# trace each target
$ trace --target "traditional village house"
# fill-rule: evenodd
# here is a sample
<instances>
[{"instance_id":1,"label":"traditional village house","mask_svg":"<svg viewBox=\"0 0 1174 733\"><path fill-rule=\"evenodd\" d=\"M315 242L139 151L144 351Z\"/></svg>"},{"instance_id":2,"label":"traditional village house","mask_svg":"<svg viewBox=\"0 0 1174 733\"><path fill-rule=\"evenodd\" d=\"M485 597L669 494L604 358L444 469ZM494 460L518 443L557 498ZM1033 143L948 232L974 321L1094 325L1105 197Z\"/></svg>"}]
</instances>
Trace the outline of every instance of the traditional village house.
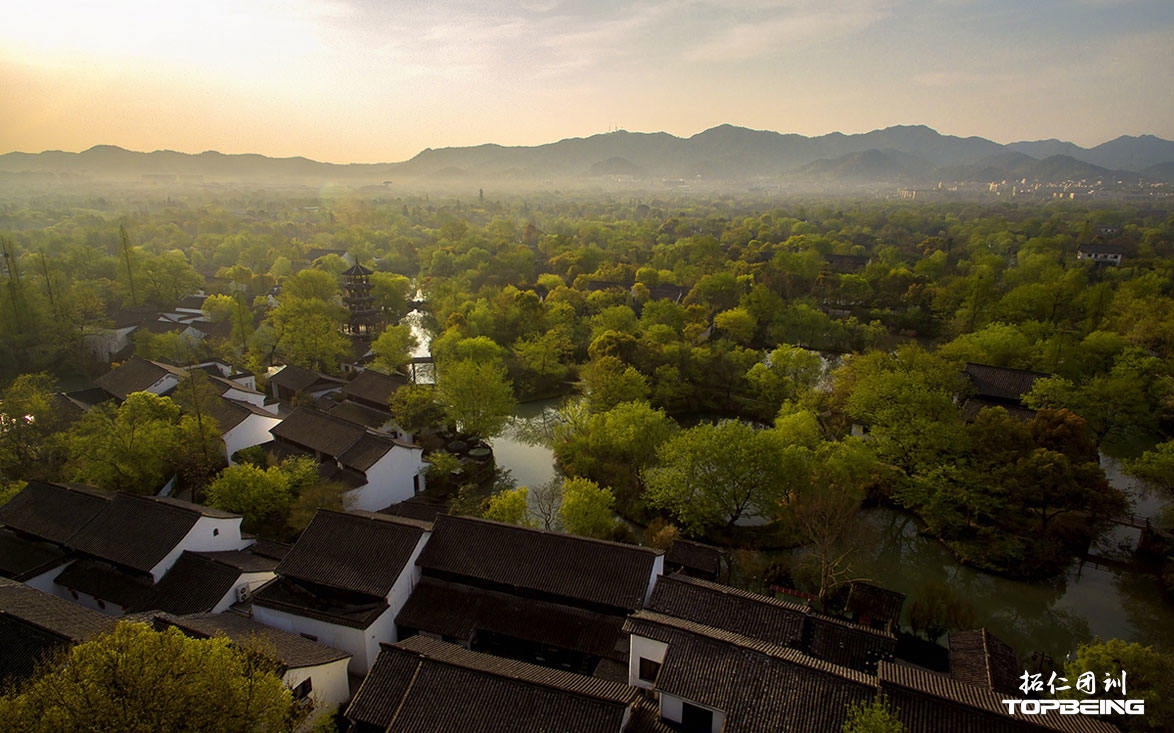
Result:
<instances>
[{"instance_id":1,"label":"traditional village house","mask_svg":"<svg viewBox=\"0 0 1174 733\"><path fill-rule=\"evenodd\" d=\"M661 718L674 724L679 730L700 733L735 733L739 731L839 731L843 726L850 705L869 702L875 694L875 679L864 672L819 660L792 648L653 611L641 611L633 614L623 628L630 634L631 654L629 684L651 690L658 702Z\"/></svg>"},{"instance_id":2,"label":"traditional village house","mask_svg":"<svg viewBox=\"0 0 1174 733\"><path fill-rule=\"evenodd\" d=\"M349 487L345 497L348 508L365 511L376 511L405 500L424 490L427 466L421 447L367 429L363 426L335 417L312 407L300 407L271 429L276 448L295 454L310 454L321 464L324 477L342 482Z\"/></svg>"},{"instance_id":3,"label":"traditional village house","mask_svg":"<svg viewBox=\"0 0 1174 733\"><path fill-rule=\"evenodd\" d=\"M150 603L158 584L185 552L220 552L242 550L253 542L240 534L241 516L175 499L118 494L71 538L68 545L79 557L54 578L54 593L113 615L120 615Z\"/></svg>"},{"instance_id":4,"label":"traditional village house","mask_svg":"<svg viewBox=\"0 0 1174 733\"><path fill-rule=\"evenodd\" d=\"M399 388L408 384L408 379L401 375L389 375L370 369L366 369L358 372L356 376L345 384L341 391L342 399L329 408L329 414L362 425L370 429L382 432L392 431L393 418L389 406L390 398Z\"/></svg>"},{"instance_id":5,"label":"traditional village house","mask_svg":"<svg viewBox=\"0 0 1174 733\"><path fill-rule=\"evenodd\" d=\"M888 659L895 641L892 635L813 612L803 606L679 575L661 577L646 609L633 614L623 628L630 634L629 684L646 689L659 704L660 716L679 730L711 733L766 730L835 731L842 728L850 704L869 702L882 693L909 733L992 731L1003 733L1049 730L1089 733L1106 733L1116 728L1081 716L1011 716L1000 700L1016 696L994 691L986 681L976 684Z\"/></svg>"},{"instance_id":6,"label":"traditional village house","mask_svg":"<svg viewBox=\"0 0 1174 733\"><path fill-rule=\"evenodd\" d=\"M669 574L679 572L691 576L713 581L720 581L728 572L728 560L723 549L714 546L679 538L673 540L665 554L665 564L664 573Z\"/></svg>"},{"instance_id":7,"label":"traditional village house","mask_svg":"<svg viewBox=\"0 0 1174 733\"><path fill-rule=\"evenodd\" d=\"M106 509L114 497L113 493L87 487L30 481L21 491L0 507L0 576L25 583L46 592L55 592L53 580L76 556L72 549L71 541L85 526Z\"/></svg>"},{"instance_id":8,"label":"traditional village house","mask_svg":"<svg viewBox=\"0 0 1174 733\"><path fill-rule=\"evenodd\" d=\"M386 645L345 713L356 733L373 733L391 730L407 732L511 730L595 733L649 730L632 724L638 722L638 709L643 703L635 690L627 685L474 652L452 644L416 635L394 645Z\"/></svg>"},{"instance_id":9,"label":"traditional village house","mask_svg":"<svg viewBox=\"0 0 1174 733\"><path fill-rule=\"evenodd\" d=\"M0 578L0 680L14 680L29 676L35 671L37 665L59 649L83 642L113 629L116 621L103 614L16 581Z\"/></svg>"},{"instance_id":10,"label":"traditional village house","mask_svg":"<svg viewBox=\"0 0 1174 733\"><path fill-rule=\"evenodd\" d=\"M344 384L342 380L324 375L293 365L286 365L271 371L267 378L268 389L271 397L285 404L299 404L308 403L327 394L341 390Z\"/></svg>"},{"instance_id":11,"label":"traditional village house","mask_svg":"<svg viewBox=\"0 0 1174 733\"><path fill-rule=\"evenodd\" d=\"M266 444L272 440L271 430L281 423L281 419L269 410L251 403L222 397L207 407L208 415L215 420L223 442L224 454L230 465L235 463L234 455L239 451L251 447Z\"/></svg>"},{"instance_id":12,"label":"traditional village house","mask_svg":"<svg viewBox=\"0 0 1174 733\"><path fill-rule=\"evenodd\" d=\"M117 400L122 401L133 392L147 392L162 396L169 395L178 385L180 374L177 370L170 369L160 363L146 360L136 356L124 361L118 366L95 380L95 384Z\"/></svg>"},{"instance_id":13,"label":"traditional village house","mask_svg":"<svg viewBox=\"0 0 1174 733\"><path fill-rule=\"evenodd\" d=\"M848 586L848 596L845 602L845 609L855 623L883 631L895 633L900 625L900 619L905 599L904 594L861 581L851 581Z\"/></svg>"},{"instance_id":14,"label":"traditional village house","mask_svg":"<svg viewBox=\"0 0 1174 733\"><path fill-rule=\"evenodd\" d=\"M231 613L223 614L198 613L187 615L159 614L154 619L155 627L161 630L169 626L177 628L189 636L196 638L226 637L237 645L269 655L277 662L283 682L293 692L296 699L312 701L314 708L308 724L324 716L331 715L351 698L347 668L351 654L310 640L300 635L263 625L241 615Z\"/></svg>"},{"instance_id":15,"label":"traditional village house","mask_svg":"<svg viewBox=\"0 0 1174 733\"><path fill-rule=\"evenodd\" d=\"M663 555L648 548L585 538L478 519L445 515L437 517L432 536L417 562L423 577L396 621L404 637L418 632L472 649L588 674L599 672L600 663L620 669L625 664L626 644L621 630L626 614L643 607L663 567Z\"/></svg>"},{"instance_id":16,"label":"traditional village house","mask_svg":"<svg viewBox=\"0 0 1174 733\"><path fill-rule=\"evenodd\" d=\"M1036 380L1049 375L1043 373L968 362L963 369L974 390L963 405L963 414L968 421L972 421L982 408L999 406L1004 408L1012 416L1025 421L1031 420L1035 415L1035 411L1024 406L1023 399L1031 390Z\"/></svg>"},{"instance_id":17,"label":"traditional village house","mask_svg":"<svg viewBox=\"0 0 1174 733\"><path fill-rule=\"evenodd\" d=\"M175 614L221 613L248 602L255 591L273 578L281 556L264 551L271 543L252 544L244 550L213 552L184 552L158 583L154 587L153 592L128 609L129 612L162 611Z\"/></svg>"},{"instance_id":18,"label":"traditional village house","mask_svg":"<svg viewBox=\"0 0 1174 733\"><path fill-rule=\"evenodd\" d=\"M750 638L796 649L821 660L863 671L874 671L879 660L892 658L896 649L897 638L889 631L875 629L814 611L806 606L679 574L661 577L647 606L649 610L728 631Z\"/></svg>"},{"instance_id":19,"label":"traditional village house","mask_svg":"<svg viewBox=\"0 0 1174 733\"><path fill-rule=\"evenodd\" d=\"M427 524L365 512L343 512L320 510L276 569L278 577L253 594L253 618L260 623L297 634L352 654L349 667L352 674L365 674L374 662L381 644L398 640L394 619L407 600L421 573L415 563L429 536Z\"/></svg>"},{"instance_id":20,"label":"traditional village house","mask_svg":"<svg viewBox=\"0 0 1174 733\"><path fill-rule=\"evenodd\" d=\"M1092 263L1098 266L1119 266L1123 260L1125 253L1125 248L1119 245L1097 242L1079 246L1077 252L1077 260Z\"/></svg>"},{"instance_id":21,"label":"traditional village house","mask_svg":"<svg viewBox=\"0 0 1174 733\"><path fill-rule=\"evenodd\" d=\"M953 632L948 635L949 661L949 673L952 678L976 685L984 686L996 692L1017 695L1023 669L1013 648L992 634L986 628L972 630Z\"/></svg>"}]
</instances>

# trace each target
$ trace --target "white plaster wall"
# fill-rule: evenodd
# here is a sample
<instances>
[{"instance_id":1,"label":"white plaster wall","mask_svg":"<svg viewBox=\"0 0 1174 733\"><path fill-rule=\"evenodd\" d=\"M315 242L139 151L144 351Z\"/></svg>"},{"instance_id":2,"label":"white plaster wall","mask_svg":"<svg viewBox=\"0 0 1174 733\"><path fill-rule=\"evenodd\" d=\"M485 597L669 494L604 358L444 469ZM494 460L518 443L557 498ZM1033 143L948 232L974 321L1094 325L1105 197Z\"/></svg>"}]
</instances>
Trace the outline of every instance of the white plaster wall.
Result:
<instances>
[{"instance_id":1,"label":"white plaster wall","mask_svg":"<svg viewBox=\"0 0 1174 733\"><path fill-rule=\"evenodd\" d=\"M641 658L648 659L663 664L669 645L659 641L635 635L630 635L629 640L630 652L629 656L628 685L648 689L654 689L654 684L640 679L639 674L639 663Z\"/></svg>"},{"instance_id":2,"label":"white plaster wall","mask_svg":"<svg viewBox=\"0 0 1174 733\"><path fill-rule=\"evenodd\" d=\"M82 592L76 592L76 598L71 590L62 586L55 586L54 594L85 607L115 618L125 615L126 611L123 607L111 602L100 602L98 598Z\"/></svg>"},{"instance_id":3,"label":"white plaster wall","mask_svg":"<svg viewBox=\"0 0 1174 733\"><path fill-rule=\"evenodd\" d=\"M369 651L372 647L368 645L368 636L377 632L373 631L384 617L390 617L394 634L394 613L386 612L368 629L358 629L300 616L254 604L253 609L253 619L259 623L294 633L311 635L320 643L348 652L352 655L348 665L348 671L353 674L364 675L368 672L375 659ZM373 644L374 653L378 653L378 641Z\"/></svg>"},{"instance_id":4,"label":"white plaster wall","mask_svg":"<svg viewBox=\"0 0 1174 733\"><path fill-rule=\"evenodd\" d=\"M410 498L416 493L413 478L417 473L421 473L421 491L424 487L422 450L408 448L396 445L379 461L365 472L367 477L367 485L348 493L354 503L350 508L367 511L377 511Z\"/></svg>"},{"instance_id":5,"label":"white plaster wall","mask_svg":"<svg viewBox=\"0 0 1174 733\"><path fill-rule=\"evenodd\" d=\"M218 603L212 608L211 613L222 613L228 610L238 600L240 587L247 587L251 590L255 590L275 577L275 573L269 572L242 573L232 587Z\"/></svg>"},{"instance_id":6,"label":"white plaster wall","mask_svg":"<svg viewBox=\"0 0 1174 733\"><path fill-rule=\"evenodd\" d=\"M232 455L240 449L263 444L272 440L273 438L269 431L282 421L276 417L269 418L251 413L246 419L223 435L225 445L226 455L230 464L232 463Z\"/></svg>"},{"instance_id":7,"label":"white plaster wall","mask_svg":"<svg viewBox=\"0 0 1174 733\"><path fill-rule=\"evenodd\" d=\"M207 552L239 550L249 546L254 541L241 538L240 527L242 517L222 518L201 516L178 545L150 571L154 581L158 582L174 564L185 550Z\"/></svg>"},{"instance_id":8,"label":"white plaster wall","mask_svg":"<svg viewBox=\"0 0 1174 733\"><path fill-rule=\"evenodd\" d=\"M656 583L658 579L664 572L664 554L658 554L654 560L649 581L643 602L643 606L647 607L651 596L655 588Z\"/></svg>"},{"instance_id":9,"label":"white plaster wall","mask_svg":"<svg viewBox=\"0 0 1174 733\"><path fill-rule=\"evenodd\" d=\"M346 704L350 698L350 692L347 671L348 660L344 658L322 665L287 670L283 676L283 682L292 690L308 678L312 680L311 697L314 703L313 713L304 727L309 728L318 717L333 713L338 707Z\"/></svg>"},{"instance_id":10,"label":"white plaster wall","mask_svg":"<svg viewBox=\"0 0 1174 733\"><path fill-rule=\"evenodd\" d=\"M67 560L45 572L23 582L29 586L48 593L71 599L67 591L62 592L62 587L55 584L54 579L70 565L74 562L71 560Z\"/></svg>"},{"instance_id":11,"label":"white plaster wall","mask_svg":"<svg viewBox=\"0 0 1174 733\"><path fill-rule=\"evenodd\" d=\"M258 407L264 407L265 395L253 389L238 389L230 388L221 395L224 398L230 399L251 404Z\"/></svg>"}]
</instances>

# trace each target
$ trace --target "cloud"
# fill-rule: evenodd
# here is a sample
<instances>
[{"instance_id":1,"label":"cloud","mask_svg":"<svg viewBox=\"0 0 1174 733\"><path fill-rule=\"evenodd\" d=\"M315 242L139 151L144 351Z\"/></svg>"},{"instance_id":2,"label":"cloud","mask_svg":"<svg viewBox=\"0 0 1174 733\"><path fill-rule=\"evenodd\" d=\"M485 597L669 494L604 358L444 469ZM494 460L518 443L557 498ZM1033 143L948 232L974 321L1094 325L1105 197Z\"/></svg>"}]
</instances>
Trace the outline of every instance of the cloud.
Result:
<instances>
[{"instance_id":1,"label":"cloud","mask_svg":"<svg viewBox=\"0 0 1174 733\"><path fill-rule=\"evenodd\" d=\"M735 3L731 1L711 0L707 5L714 7L739 7L743 12L735 22L719 23L710 36L685 54L689 59L702 62L740 62L776 56L797 46L826 43L859 33L890 16L892 3L884 1L860 0L821 3L802 0L780 3Z\"/></svg>"}]
</instances>

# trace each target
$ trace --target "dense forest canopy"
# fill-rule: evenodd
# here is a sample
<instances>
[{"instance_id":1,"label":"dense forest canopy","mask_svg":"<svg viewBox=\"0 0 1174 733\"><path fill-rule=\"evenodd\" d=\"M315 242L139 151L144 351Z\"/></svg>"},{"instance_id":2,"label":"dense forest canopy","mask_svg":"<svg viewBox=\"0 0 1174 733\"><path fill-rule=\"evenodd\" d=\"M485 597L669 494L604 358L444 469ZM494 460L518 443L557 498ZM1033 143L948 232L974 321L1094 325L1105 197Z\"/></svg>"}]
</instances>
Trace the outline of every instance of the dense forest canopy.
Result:
<instances>
[{"instance_id":1,"label":"dense forest canopy","mask_svg":"<svg viewBox=\"0 0 1174 733\"><path fill-rule=\"evenodd\" d=\"M437 198L321 189L16 198L0 206L4 274L0 312L4 421L0 461L4 482L51 474L32 460L51 453L79 472L85 424L64 430L54 424L44 394L81 385L109 367L94 355L93 340L119 326L152 319L194 296L209 325L204 338L141 327L134 336L135 354L182 364L213 356L263 377L268 366L284 362L335 375L355 354L340 276L355 261L371 269L372 303L382 326L375 342L376 368L391 372L407 362L414 342L398 321L423 298L438 373L436 394L411 388L392 401L403 425L441 420L469 434L493 435L516 400L575 394L555 434L555 454L566 477L592 482L621 515L642 522L665 518L692 536L728 541L740 522L780 520L805 543L836 535L825 508L858 504L865 497L911 509L964 560L1025 576L1055 571L1094 529L1095 520L1126 509L1097 466L1097 448L1135 458L1138 472L1168 484L1174 404L1174 212L1160 203L926 203L891 200L795 200L534 195ZM1032 375L1029 387L1015 404L978 410L968 362Z\"/></svg>"}]
</instances>

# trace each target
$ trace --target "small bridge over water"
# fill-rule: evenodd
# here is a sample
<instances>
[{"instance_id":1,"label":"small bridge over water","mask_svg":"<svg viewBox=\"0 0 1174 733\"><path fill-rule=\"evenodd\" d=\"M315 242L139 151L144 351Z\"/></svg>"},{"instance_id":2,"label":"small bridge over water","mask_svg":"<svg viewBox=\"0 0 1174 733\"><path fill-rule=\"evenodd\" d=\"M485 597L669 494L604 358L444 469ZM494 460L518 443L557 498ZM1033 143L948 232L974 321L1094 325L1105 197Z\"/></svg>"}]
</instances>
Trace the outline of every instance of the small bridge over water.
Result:
<instances>
[{"instance_id":1,"label":"small bridge over water","mask_svg":"<svg viewBox=\"0 0 1174 733\"><path fill-rule=\"evenodd\" d=\"M1128 560L1121 557L1112 557L1094 552L1092 547L1081 559L1081 569L1087 563L1097 567L1104 567L1120 569L1132 566L1139 552L1153 551L1154 545L1154 532L1149 518L1131 514L1111 517L1108 521L1113 526L1137 530L1136 541L1122 542L1117 545L1120 550L1128 550Z\"/></svg>"}]
</instances>

